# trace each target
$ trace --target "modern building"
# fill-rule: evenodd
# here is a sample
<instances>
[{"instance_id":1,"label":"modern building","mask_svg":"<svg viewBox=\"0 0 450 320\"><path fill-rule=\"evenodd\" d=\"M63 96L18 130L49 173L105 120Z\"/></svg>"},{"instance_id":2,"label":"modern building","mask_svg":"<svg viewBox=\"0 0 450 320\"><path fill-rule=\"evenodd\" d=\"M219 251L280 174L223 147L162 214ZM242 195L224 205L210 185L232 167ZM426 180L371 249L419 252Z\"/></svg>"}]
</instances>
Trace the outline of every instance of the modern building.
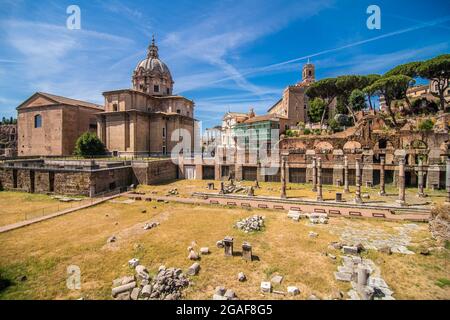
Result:
<instances>
[{"instance_id":1,"label":"modern building","mask_svg":"<svg viewBox=\"0 0 450 320\"><path fill-rule=\"evenodd\" d=\"M29 156L65 156L72 155L74 150L76 139L84 132L89 131L96 132L97 128L96 118L95 114L103 110L102 107L96 104L41 92L37 92L17 107L18 116L17 120L18 140L18 156L22 157Z\"/></svg>"},{"instance_id":2,"label":"modern building","mask_svg":"<svg viewBox=\"0 0 450 320\"><path fill-rule=\"evenodd\" d=\"M166 155L170 153L174 146L182 140L182 133L178 132L176 137L171 135L180 129L189 135L191 149L185 152L192 152L193 148L195 127L194 110L194 102L184 97L172 94L174 82L169 69L166 64L159 59L158 48L153 40L148 49L147 57L137 64L132 76L132 89L124 89L104 92L105 104L104 112L98 113L98 135L106 147L108 151L117 156L133 156Z\"/></svg>"}]
</instances>

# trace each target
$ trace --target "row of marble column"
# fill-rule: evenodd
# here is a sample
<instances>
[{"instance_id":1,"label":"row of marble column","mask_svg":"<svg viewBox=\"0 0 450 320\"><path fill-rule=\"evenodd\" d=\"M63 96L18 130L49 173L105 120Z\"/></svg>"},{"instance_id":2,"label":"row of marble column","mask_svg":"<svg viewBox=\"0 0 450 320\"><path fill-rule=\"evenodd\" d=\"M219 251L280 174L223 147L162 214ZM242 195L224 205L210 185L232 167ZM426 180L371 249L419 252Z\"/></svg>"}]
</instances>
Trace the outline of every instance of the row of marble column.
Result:
<instances>
[{"instance_id":1,"label":"row of marble column","mask_svg":"<svg viewBox=\"0 0 450 320\"><path fill-rule=\"evenodd\" d=\"M317 193L317 201L323 201L322 188L322 166L321 159L313 157L312 162L313 177L312 182L312 191ZM398 164L398 197L397 202L401 205L405 205L405 159L401 158ZM361 172L361 159L356 159L355 167L356 183L356 188L354 202L358 204L362 203L361 192L362 177ZM417 171L418 177L418 188L417 197L425 197L424 188L424 173L422 160L419 160ZM286 170L287 156L282 156L281 171L281 180L282 184L281 189L281 198L286 198ZM380 187L379 196L386 196L385 185L385 161L384 157L381 157L380 162ZM344 157L344 193L349 193L349 167L347 157ZM450 203L450 159L448 159L446 163L446 189L447 193L446 202Z\"/></svg>"}]
</instances>

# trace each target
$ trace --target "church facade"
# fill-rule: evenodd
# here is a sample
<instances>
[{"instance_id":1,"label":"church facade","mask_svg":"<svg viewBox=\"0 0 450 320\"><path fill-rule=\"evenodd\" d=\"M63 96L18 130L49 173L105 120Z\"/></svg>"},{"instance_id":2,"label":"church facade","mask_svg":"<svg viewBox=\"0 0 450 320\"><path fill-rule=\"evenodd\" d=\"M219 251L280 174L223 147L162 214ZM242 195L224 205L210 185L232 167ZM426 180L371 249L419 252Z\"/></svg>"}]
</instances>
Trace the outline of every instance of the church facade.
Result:
<instances>
[{"instance_id":1,"label":"church facade","mask_svg":"<svg viewBox=\"0 0 450 320\"><path fill-rule=\"evenodd\" d=\"M195 120L194 115L194 102L184 97L172 94L174 82L169 69L166 64L159 59L158 48L153 40L148 49L147 57L136 66L132 76L132 89L126 89L104 92L105 104L105 110L97 115L98 135L110 153L116 156L162 156L170 154L173 147L183 139L180 135L172 136L177 128L189 133L191 148L194 143Z\"/></svg>"}]
</instances>

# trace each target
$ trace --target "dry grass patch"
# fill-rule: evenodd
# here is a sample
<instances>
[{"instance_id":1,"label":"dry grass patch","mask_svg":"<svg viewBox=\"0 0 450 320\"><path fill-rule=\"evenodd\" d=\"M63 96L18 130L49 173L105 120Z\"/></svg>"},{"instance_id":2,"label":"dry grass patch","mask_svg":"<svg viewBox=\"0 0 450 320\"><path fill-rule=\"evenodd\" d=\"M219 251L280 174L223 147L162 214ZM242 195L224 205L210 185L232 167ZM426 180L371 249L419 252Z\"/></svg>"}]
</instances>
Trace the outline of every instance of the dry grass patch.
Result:
<instances>
[{"instance_id":1,"label":"dry grass patch","mask_svg":"<svg viewBox=\"0 0 450 320\"><path fill-rule=\"evenodd\" d=\"M333 274L339 263L324 255L330 242L339 240L337 235L333 235L327 230L328 226L309 226L306 221L296 222L289 220L283 212L165 203L137 201L132 204L106 203L74 213L0 235L2 246L0 257L0 272L3 278L13 281L12 285L0 292L0 299L68 299L83 296L88 299L110 299L112 279L132 273L127 264L128 259L136 257L154 274L160 265L183 268L184 272L193 262L187 259L187 247L194 243L195 249L208 245L212 254L201 257L199 275L191 278L191 285L184 293L186 299L210 299L216 286L222 285L235 290L240 299L293 299L293 297L274 295L263 295L259 293L260 282L271 278L275 274L284 275L284 280L278 289L285 291L288 285L296 285L303 291L295 299L306 299L312 292L321 298L329 297L334 290L349 290L348 284L335 281ZM374 262L380 265L383 276L395 292L395 298L450 298L448 286L440 287L435 284L438 279L449 278L448 261L448 251L441 254L405 256L394 255L386 256L371 252ZM236 221L254 214L266 216L265 231L248 234L232 227ZM329 226L349 224L357 228L362 223L389 229L400 224L393 222L331 218ZM78 265L81 270L82 291L73 291L66 288L66 269L70 264ZM215 243L227 235L234 236L235 257L225 257L222 249L216 248ZM249 241L253 247L253 254L259 258L252 262L246 262L239 255L243 241ZM142 231L143 224L150 221L160 221L160 225L148 231ZM106 239L115 234L119 240L111 246L106 245ZM424 230L415 234L417 241L429 237ZM238 272L244 272L248 280L242 283L237 280ZM315 239L309 238L308 231L316 231L320 235ZM27 275L27 280L22 282L17 278Z\"/></svg>"},{"instance_id":2,"label":"dry grass patch","mask_svg":"<svg viewBox=\"0 0 450 320\"><path fill-rule=\"evenodd\" d=\"M24 192L8 191L2 191L0 194L0 226L10 224L24 220L33 218L44 215L53 213L80 204L79 202L75 203L64 203L50 197L50 196L42 194L33 194Z\"/></svg>"}]
</instances>

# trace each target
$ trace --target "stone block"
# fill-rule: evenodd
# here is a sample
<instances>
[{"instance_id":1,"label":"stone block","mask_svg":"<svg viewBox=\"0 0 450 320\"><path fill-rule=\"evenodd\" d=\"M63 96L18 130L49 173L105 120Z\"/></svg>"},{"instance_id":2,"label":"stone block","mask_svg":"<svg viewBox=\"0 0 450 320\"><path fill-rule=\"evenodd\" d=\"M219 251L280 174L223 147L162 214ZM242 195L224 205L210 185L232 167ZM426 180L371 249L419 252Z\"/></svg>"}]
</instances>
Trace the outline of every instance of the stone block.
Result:
<instances>
[{"instance_id":1,"label":"stone block","mask_svg":"<svg viewBox=\"0 0 450 320\"><path fill-rule=\"evenodd\" d=\"M283 279L283 276L279 275L274 275L276 276L272 277L271 282L272 283L275 285L280 285Z\"/></svg>"},{"instance_id":2,"label":"stone block","mask_svg":"<svg viewBox=\"0 0 450 320\"><path fill-rule=\"evenodd\" d=\"M187 274L193 276L197 275L200 269L200 266L198 262L195 263L189 267L188 272L187 270Z\"/></svg>"},{"instance_id":3,"label":"stone block","mask_svg":"<svg viewBox=\"0 0 450 320\"><path fill-rule=\"evenodd\" d=\"M119 294L127 291L131 291L132 289L136 287L136 283L135 281L124 285L119 286L112 289L112 295L114 298Z\"/></svg>"},{"instance_id":4,"label":"stone block","mask_svg":"<svg viewBox=\"0 0 450 320\"><path fill-rule=\"evenodd\" d=\"M266 293L270 293L272 289L271 283L269 282L261 282L260 288L261 292Z\"/></svg>"},{"instance_id":5,"label":"stone block","mask_svg":"<svg viewBox=\"0 0 450 320\"><path fill-rule=\"evenodd\" d=\"M294 296L299 294L300 292L299 288L295 286L288 286L287 289L288 294L292 295Z\"/></svg>"}]
</instances>

